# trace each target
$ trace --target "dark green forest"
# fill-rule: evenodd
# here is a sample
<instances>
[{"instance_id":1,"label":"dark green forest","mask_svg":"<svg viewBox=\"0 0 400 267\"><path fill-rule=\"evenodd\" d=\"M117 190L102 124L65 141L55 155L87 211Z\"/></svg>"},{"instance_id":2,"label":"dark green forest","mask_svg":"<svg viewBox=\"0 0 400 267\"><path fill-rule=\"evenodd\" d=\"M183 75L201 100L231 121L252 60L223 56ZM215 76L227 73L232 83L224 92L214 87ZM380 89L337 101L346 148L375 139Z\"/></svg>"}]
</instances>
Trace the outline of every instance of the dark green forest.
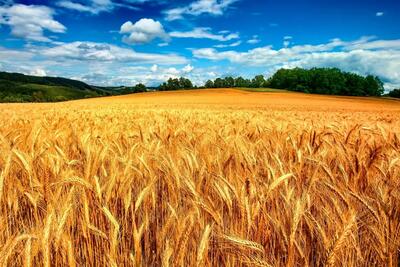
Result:
<instances>
[{"instance_id":1,"label":"dark green forest","mask_svg":"<svg viewBox=\"0 0 400 267\"><path fill-rule=\"evenodd\" d=\"M261 74L251 79L246 79L241 77L235 78L230 77L218 78L213 81L207 81L204 88L227 88L238 87L261 88L269 88L282 89L299 92L319 94L354 96L381 96L384 92L383 82L378 77L370 75L366 76L362 76L354 73L344 72L336 68L318 68L306 69L297 68L293 69L280 69L270 78L266 80Z\"/></svg>"},{"instance_id":2,"label":"dark green forest","mask_svg":"<svg viewBox=\"0 0 400 267\"><path fill-rule=\"evenodd\" d=\"M389 92L388 96L396 98L400 98L400 89L396 89L392 90L391 92Z\"/></svg>"},{"instance_id":3,"label":"dark green forest","mask_svg":"<svg viewBox=\"0 0 400 267\"><path fill-rule=\"evenodd\" d=\"M370 75L366 76L365 77L354 73L344 72L336 68L314 68L309 70L297 68L293 69L282 69L276 72L268 81L270 87L278 89L285 89L293 91L309 93L335 95L358 96L381 96L384 92L383 82L378 77Z\"/></svg>"}]
</instances>

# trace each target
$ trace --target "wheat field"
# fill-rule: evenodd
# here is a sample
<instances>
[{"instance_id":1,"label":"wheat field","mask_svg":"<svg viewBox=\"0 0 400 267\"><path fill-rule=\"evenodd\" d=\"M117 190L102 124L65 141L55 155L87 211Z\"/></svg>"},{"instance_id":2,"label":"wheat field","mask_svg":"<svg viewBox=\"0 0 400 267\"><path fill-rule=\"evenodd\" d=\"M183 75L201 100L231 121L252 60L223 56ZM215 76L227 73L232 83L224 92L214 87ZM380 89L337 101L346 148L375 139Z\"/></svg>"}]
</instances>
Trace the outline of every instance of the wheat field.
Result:
<instances>
[{"instance_id":1,"label":"wheat field","mask_svg":"<svg viewBox=\"0 0 400 267\"><path fill-rule=\"evenodd\" d=\"M291 93L256 93L231 90L206 90L200 91L153 93L85 100L54 104L0 104L0 266L394 266L400 265L400 102L391 100L314 96Z\"/></svg>"}]
</instances>

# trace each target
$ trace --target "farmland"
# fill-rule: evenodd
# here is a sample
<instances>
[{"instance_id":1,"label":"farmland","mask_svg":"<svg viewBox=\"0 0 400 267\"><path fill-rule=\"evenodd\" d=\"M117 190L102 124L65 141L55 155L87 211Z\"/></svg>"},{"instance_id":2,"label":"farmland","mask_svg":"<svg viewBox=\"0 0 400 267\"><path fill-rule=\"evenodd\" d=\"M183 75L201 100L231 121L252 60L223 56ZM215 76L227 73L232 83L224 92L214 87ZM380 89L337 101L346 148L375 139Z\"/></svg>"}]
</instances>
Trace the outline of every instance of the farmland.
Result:
<instances>
[{"instance_id":1,"label":"farmland","mask_svg":"<svg viewBox=\"0 0 400 267\"><path fill-rule=\"evenodd\" d=\"M400 101L388 99L310 95L290 92L254 92L225 89L161 92L88 99L54 104L0 104L0 266L289 266L399 266L400 251Z\"/></svg>"}]
</instances>

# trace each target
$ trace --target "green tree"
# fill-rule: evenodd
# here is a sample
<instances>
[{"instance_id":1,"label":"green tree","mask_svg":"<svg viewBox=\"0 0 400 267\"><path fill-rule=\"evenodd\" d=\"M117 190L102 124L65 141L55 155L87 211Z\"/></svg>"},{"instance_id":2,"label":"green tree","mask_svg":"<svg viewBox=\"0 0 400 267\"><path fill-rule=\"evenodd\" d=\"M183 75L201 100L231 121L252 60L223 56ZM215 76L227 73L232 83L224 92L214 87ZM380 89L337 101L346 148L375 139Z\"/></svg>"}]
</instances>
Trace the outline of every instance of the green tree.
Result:
<instances>
[{"instance_id":1,"label":"green tree","mask_svg":"<svg viewBox=\"0 0 400 267\"><path fill-rule=\"evenodd\" d=\"M193 86L192 82L188 79L181 77L179 80L179 88L182 89L189 89L193 88Z\"/></svg>"},{"instance_id":2,"label":"green tree","mask_svg":"<svg viewBox=\"0 0 400 267\"><path fill-rule=\"evenodd\" d=\"M214 82L212 80L208 80L205 84L205 88L214 88Z\"/></svg>"},{"instance_id":3,"label":"green tree","mask_svg":"<svg viewBox=\"0 0 400 267\"><path fill-rule=\"evenodd\" d=\"M251 87L256 88L261 88L265 86L266 82L266 81L263 75L258 75L254 77L251 83Z\"/></svg>"},{"instance_id":4,"label":"green tree","mask_svg":"<svg viewBox=\"0 0 400 267\"><path fill-rule=\"evenodd\" d=\"M383 82L377 77L371 76L373 75L368 75L365 79L365 89L367 94L371 96L374 96L381 95L384 93Z\"/></svg>"},{"instance_id":5,"label":"green tree","mask_svg":"<svg viewBox=\"0 0 400 267\"><path fill-rule=\"evenodd\" d=\"M249 80L243 78L243 77L239 77L235 79L235 87L245 88L250 86L250 84Z\"/></svg>"},{"instance_id":6,"label":"green tree","mask_svg":"<svg viewBox=\"0 0 400 267\"><path fill-rule=\"evenodd\" d=\"M224 88L226 87L225 82L225 80L220 78L217 78L214 82L214 87L217 88Z\"/></svg>"},{"instance_id":7,"label":"green tree","mask_svg":"<svg viewBox=\"0 0 400 267\"><path fill-rule=\"evenodd\" d=\"M144 84L140 83L136 85L135 86L133 89L135 93L144 92L148 91L147 90L146 86Z\"/></svg>"},{"instance_id":8,"label":"green tree","mask_svg":"<svg viewBox=\"0 0 400 267\"><path fill-rule=\"evenodd\" d=\"M233 77L227 76L229 77L225 77L224 81L225 85L225 87L231 88L235 87L235 81Z\"/></svg>"}]
</instances>

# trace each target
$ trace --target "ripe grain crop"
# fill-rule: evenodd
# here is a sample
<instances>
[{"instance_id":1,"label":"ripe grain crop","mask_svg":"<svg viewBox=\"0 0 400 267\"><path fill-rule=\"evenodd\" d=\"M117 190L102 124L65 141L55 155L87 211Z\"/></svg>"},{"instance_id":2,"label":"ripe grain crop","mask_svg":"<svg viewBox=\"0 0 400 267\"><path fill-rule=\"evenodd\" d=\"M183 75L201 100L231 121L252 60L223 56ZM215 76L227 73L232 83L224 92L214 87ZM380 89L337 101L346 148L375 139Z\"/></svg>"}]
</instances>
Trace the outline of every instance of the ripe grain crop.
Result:
<instances>
[{"instance_id":1,"label":"ripe grain crop","mask_svg":"<svg viewBox=\"0 0 400 267\"><path fill-rule=\"evenodd\" d=\"M193 92L157 93L123 97L96 99L54 104L0 104L0 266L398 266L400 251L400 103L395 101L357 98L345 98L282 93L255 93L226 90Z\"/></svg>"}]
</instances>

